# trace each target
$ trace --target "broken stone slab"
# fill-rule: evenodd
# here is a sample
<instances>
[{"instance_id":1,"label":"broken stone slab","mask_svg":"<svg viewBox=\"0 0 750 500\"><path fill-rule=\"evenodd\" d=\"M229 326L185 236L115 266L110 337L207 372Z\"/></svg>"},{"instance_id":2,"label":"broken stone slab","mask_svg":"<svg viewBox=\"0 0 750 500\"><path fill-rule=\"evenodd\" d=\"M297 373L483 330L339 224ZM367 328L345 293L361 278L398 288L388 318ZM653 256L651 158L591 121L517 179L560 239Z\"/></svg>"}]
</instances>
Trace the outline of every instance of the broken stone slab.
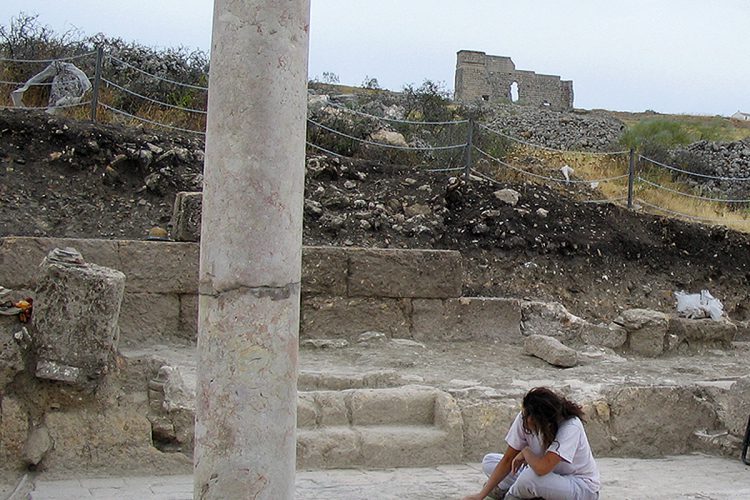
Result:
<instances>
[{"instance_id":1,"label":"broken stone slab","mask_svg":"<svg viewBox=\"0 0 750 500\"><path fill-rule=\"evenodd\" d=\"M173 238L177 241L186 242L200 242L201 224L202 192L177 192L174 203L174 208L171 222Z\"/></svg>"},{"instance_id":2,"label":"broken stone slab","mask_svg":"<svg viewBox=\"0 0 750 500\"><path fill-rule=\"evenodd\" d=\"M436 340L480 340L513 342L520 343L522 339L520 328L521 310L518 300L512 299L481 297L463 297L447 299L412 299L413 310L411 319L413 339L421 341Z\"/></svg>"},{"instance_id":3,"label":"broken stone slab","mask_svg":"<svg viewBox=\"0 0 750 500\"><path fill-rule=\"evenodd\" d=\"M651 357L661 356L664 352L666 337L669 324L669 315L657 311L642 309L631 309L623 312L613 321L627 330L630 350L638 354Z\"/></svg>"},{"instance_id":4,"label":"broken stone slab","mask_svg":"<svg viewBox=\"0 0 750 500\"><path fill-rule=\"evenodd\" d=\"M597 325L591 324L581 326L580 331L580 340L589 345L613 349L621 348L627 342L627 330L621 326L611 322L608 326L601 324Z\"/></svg>"},{"instance_id":5,"label":"broken stone slab","mask_svg":"<svg viewBox=\"0 0 750 500\"><path fill-rule=\"evenodd\" d=\"M578 362L578 355L575 350L566 346L553 337L541 335L530 335L524 341L524 354L531 355L537 357L552 365L565 368L576 366Z\"/></svg>"},{"instance_id":6,"label":"broken stone slab","mask_svg":"<svg viewBox=\"0 0 750 500\"><path fill-rule=\"evenodd\" d=\"M111 357L117 346L119 312L124 292L125 276L120 271L85 263L79 253L72 255L71 249L61 252L57 249L51 251L41 264L34 313L32 317L37 358L36 377L78 384L86 384L99 379L107 373Z\"/></svg>"},{"instance_id":7,"label":"broken stone slab","mask_svg":"<svg viewBox=\"0 0 750 500\"><path fill-rule=\"evenodd\" d=\"M521 312L522 320L521 329L524 335L546 335L565 341L572 341L579 340L583 332L590 331L589 336L594 336L598 328L585 320L572 314L561 304L556 302L521 301Z\"/></svg>"}]
</instances>

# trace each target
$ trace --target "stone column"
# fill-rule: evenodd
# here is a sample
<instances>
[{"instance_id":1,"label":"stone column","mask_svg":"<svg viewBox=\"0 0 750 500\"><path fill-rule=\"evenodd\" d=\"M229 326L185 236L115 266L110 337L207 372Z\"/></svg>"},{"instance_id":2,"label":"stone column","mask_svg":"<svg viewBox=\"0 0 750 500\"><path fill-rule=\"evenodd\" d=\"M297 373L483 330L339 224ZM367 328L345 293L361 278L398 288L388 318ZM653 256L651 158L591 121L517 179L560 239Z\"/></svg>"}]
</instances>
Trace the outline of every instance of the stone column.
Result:
<instances>
[{"instance_id":1,"label":"stone column","mask_svg":"<svg viewBox=\"0 0 750 500\"><path fill-rule=\"evenodd\" d=\"M292 499L294 492L297 369L306 104L306 92L309 20L309 0L215 0L214 10L201 233L199 329L194 496L201 499Z\"/></svg>"}]
</instances>

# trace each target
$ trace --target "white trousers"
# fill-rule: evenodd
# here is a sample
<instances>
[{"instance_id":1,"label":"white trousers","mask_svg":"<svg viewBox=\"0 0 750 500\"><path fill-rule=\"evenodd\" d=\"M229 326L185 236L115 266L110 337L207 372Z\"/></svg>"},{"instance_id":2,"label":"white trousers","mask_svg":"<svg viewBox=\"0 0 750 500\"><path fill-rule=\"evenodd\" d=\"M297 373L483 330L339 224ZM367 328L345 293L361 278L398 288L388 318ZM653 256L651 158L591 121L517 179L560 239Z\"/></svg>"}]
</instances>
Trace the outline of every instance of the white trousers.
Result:
<instances>
[{"instance_id":1,"label":"white trousers","mask_svg":"<svg viewBox=\"0 0 750 500\"><path fill-rule=\"evenodd\" d=\"M498 487L509 494L522 499L541 497L547 500L595 500L599 498L598 492L593 492L582 479L574 476L564 476L551 472L543 476L537 475L530 467L526 466L515 474L511 472L499 483ZM489 477L504 455L497 453L492 453L485 456L482 463L484 473Z\"/></svg>"}]
</instances>

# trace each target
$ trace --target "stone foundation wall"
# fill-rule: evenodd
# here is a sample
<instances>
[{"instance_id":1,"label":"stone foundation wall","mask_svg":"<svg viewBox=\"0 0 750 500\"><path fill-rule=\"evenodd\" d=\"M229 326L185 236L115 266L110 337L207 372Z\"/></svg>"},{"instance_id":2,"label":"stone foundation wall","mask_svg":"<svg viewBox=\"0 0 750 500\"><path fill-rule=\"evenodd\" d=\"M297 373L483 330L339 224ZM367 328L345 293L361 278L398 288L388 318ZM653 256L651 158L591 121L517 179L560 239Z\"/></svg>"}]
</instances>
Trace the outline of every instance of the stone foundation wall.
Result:
<instances>
[{"instance_id":1,"label":"stone foundation wall","mask_svg":"<svg viewBox=\"0 0 750 500\"><path fill-rule=\"evenodd\" d=\"M520 341L520 303L514 299L462 298L463 269L460 253L454 251L303 247L302 300L300 336L308 338L351 338L368 331L380 331L389 337L448 340L452 339L461 340L490 338ZM199 247L197 243L17 237L0 238L0 286L32 294L35 289L39 264L49 251L57 247L75 247L88 262L123 271L126 278L119 323L121 343L136 343L161 339L181 339L193 342L197 335L197 294Z\"/></svg>"}]
</instances>

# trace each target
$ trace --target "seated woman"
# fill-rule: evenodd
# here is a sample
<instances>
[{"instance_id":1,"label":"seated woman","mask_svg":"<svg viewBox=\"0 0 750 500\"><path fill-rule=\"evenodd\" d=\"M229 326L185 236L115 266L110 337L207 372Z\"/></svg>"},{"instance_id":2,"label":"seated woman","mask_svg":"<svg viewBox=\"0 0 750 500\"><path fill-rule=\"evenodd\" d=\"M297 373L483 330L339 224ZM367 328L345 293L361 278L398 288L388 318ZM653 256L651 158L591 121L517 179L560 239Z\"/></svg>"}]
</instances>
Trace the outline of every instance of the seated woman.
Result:
<instances>
[{"instance_id":1,"label":"seated woman","mask_svg":"<svg viewBox=\"0 0 750 500\"><path fill-rule=\"evenodd\" d=\"M489 478L481 492L465 497L464 500L481 500L492 493L495 498L510 500L542 497L546 500L598 500L600 485L598 467L593 457L583 425L583 412L580 406L546 388L535 388L528 392L523 399L522 409L513 422L505 438L508 448L504 454L488 454L483 461L483 469Z\"/></svg>"}]
</instances>

